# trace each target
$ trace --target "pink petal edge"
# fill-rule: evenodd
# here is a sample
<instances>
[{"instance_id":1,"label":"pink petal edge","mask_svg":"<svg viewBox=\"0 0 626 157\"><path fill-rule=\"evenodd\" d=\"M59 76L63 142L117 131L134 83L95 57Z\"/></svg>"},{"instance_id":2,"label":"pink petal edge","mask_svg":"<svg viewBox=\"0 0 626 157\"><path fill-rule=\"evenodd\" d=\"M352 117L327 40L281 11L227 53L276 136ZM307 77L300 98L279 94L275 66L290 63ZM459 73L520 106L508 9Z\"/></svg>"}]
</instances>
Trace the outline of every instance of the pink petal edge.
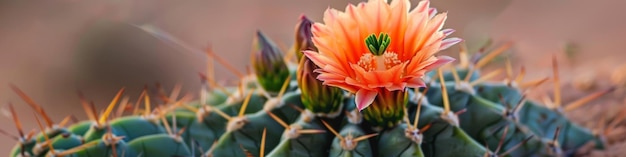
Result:
<instances>
[{"instance_id":1,"label":"pink petal edge","mask_svg":"<svg viewBox=\"0 0 626 157\"><path fill-rule=\"evenodd\" d=\"M378 93L378 92L370 90L360 89L356 92L355 101L356 106L357 104L357 108L360 112L361 111L367 107L372 104L376 97Z\"/></svg>"},{"instance_id":2,"label":"pink petal edge","mask_svg":"<svg viewBox=\"0 0 626 157\"><path fill-rule=\"evenodd\" d=\"M455 61L455 59L451 57L447 56L438 56L436 61L429 65L424 68L423 70L430 71L430 70L435 69L441 66L451 62Z\"/></svg>"}]
</instances>

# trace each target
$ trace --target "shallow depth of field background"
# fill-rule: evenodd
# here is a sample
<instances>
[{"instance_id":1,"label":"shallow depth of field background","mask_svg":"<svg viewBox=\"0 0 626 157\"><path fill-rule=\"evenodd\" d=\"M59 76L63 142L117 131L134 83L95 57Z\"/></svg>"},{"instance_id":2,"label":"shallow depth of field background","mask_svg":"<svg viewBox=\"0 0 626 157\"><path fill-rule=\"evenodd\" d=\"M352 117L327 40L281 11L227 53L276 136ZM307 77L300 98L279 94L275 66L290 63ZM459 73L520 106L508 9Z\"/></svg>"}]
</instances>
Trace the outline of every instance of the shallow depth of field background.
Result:
<instances>
[{"instance_id":1,"label":"shallow depth of field background","mask_svg":"<svg viewBox=\"0 0 626 157\"><path fill-rule=\"evenodd\" d=\"M0 105L6 109L5 103L14 103L26 131L37 127L32 110L7 86L10 82L21 88L46 110L57 123L69 113L81 119L87 119L77 97L76 91L80 90L102 110L118 89L125 86L128 94L134 102L145 83L152 86L159 81L169 92L175 83L182 83L184 91L196 92L200 83L197 73L205 70L205 60L197 55L174 48L129 25L132 24L152 24L175 35L200 50L210 44L218 54L243 71L249 62L251 42L255 31L259 29L278 43L288 47L293 43L294 27L300 15L304 14L315 21L321 21L324 10L328 7L343 9L347 3L355 3L359 0L342 1L320 0L258 0L234 1L197 0L175 1L168 0L98 1L58 0L52 1L20 1L0 0ZM626 36L623 6L626 6L626 1L602 0L432 0L432 6L437 7L440 12L448 11L448 20L445 27L458 30L452 35L466 39L471 51L475 51L489 37L493 37L495 45L510 41L515 44L507 54L514 57L515 68L525 64L529 73L528 78L538 78L550 75L550 55L557 54L560 58L562 79L571 80L582 75L592 75L605 79L614 68L623 64L626 55L623 51ZM10 118L3 115L0 119L0 129L18 135ZM5 136L0 136L0 154L7 153L16 142ZM573 58L567 60L562 47L568 42L576 43L578 47ZM234 79L234 75L218 65L218 80ZM455 46L443 53L456 57L459 47ZM412 0L414 8L418 1Z\"/></svg>"}]
</instances>

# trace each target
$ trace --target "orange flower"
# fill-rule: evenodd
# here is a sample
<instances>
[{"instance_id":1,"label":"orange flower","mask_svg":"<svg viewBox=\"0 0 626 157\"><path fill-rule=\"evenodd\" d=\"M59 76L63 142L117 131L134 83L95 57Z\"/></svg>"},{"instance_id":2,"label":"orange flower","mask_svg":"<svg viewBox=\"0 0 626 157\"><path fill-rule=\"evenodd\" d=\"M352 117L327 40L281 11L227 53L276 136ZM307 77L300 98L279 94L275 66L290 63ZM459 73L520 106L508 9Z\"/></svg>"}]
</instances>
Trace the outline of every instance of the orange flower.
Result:
<instances>
[{"instance_id":1,"label":"orange flower","mask_svg":"<svg viewBox=\"0 0 626 157\"><path fill-rule=\"evenodd\" d=\"M356 94L356 101L357 107L360 111L370 105L381 90L404 90L408 87L413 88L423 87L425 84L422 79L425 73L447 63L454 61L451 57L443 56L435 57L434 54L461 41L459 38L445 38L455 30L449 29L441 30L447 17L446 13L437 14L436 8L429 8L429 0L420 1L416 8L410 10L410 0L393 0L390 4L385 0L371 0L355 5L350 4L346 7L345 12L330 8L326 10L324 14L323 23L314 23L312 27L313 41L319 52L309 51L302 52L321 68L315 71L321 74L316 78L323 81L325 85L335 86Z\"/></svg>"}]
</instances>

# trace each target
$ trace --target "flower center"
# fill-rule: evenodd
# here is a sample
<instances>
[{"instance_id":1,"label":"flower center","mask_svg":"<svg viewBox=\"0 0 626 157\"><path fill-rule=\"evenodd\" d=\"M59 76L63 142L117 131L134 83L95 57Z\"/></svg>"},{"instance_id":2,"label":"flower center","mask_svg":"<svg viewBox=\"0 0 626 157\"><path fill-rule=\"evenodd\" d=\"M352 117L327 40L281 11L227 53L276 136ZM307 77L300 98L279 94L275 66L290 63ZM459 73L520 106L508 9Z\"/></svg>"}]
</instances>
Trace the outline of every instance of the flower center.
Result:
<instances>
[{"instance_id":1,"label":"flower center","mask_svg":"<svg viewBox=\"0 0 626 157\"><path fill-rule=\"evenodd\" d=\"M378 37L374 34L369 35L365 40L366 45L371 53L367 53L361 56L359 62L358 60L357 65L361 67L367 71L383 71L391 68L401 63L401 62L398 58L398 53L386 51L389 45L391 40L388 34L381 32Z\"/></svg>"},{"instance_id":2,"label":"flower center","mask_svg":"<svg viewBox=\"0 0 626 157\"><path fill-rule=\"evenodd\" d=\"M401 62L398 58L398 57L397 53L393 52L385 52L383 55L379 56L375 56L370 53L364 55L360 57L360 59L357 63L357 65L361 67L367 71L383 71L391 68L401 63Z\"/></svg>"}]
</instances>

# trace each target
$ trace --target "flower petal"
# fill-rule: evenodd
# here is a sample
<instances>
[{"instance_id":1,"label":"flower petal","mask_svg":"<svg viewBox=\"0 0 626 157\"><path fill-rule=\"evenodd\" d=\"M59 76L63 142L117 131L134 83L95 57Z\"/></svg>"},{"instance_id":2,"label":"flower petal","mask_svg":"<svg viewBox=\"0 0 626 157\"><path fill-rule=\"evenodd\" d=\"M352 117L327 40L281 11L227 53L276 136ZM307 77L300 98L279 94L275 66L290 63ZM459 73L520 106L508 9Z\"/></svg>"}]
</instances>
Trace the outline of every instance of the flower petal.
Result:
<instances>
[{"instance_id":1,"label":"flower petal","mask_svg":"<svg viewBox=\"0 0 626 157\"><path fill-rule=\"evenodd\" d=\"M361 89L356 92L355 101L355 103L357 107L358 110L361 111L367 107L372 104L376 97L378 93L377 91Z\"/></svg>"},{"instance_id":2,"label":"flower petal","mask_svg":"<svg viewBox=\"0 0 626 157\"><path fill-rule=\"evenodd\" d=\"M444 29L440 31L444 33L444 36L448 36L456 31L457 30L451 29Z\"/></svg>"},{"instance_id":3,"label":"flower petal","mask_svg":"<svg viewBox=\"0 0 626 157\"><path fill-rule=\"evenodd\" d=\"M436 8L429 8L429 18L433 18L437 13L438 12Z\"/></svg>"},{"instance_id":4,"label":"flower petal","mask_svg":"<svg viewBox=\"0 0 626 157\"><path fill-rule=\"evenodd\" d=\"M426 85L424 81L422 79L418 77L414 77L410 79L407 82L407 87L416 88L425 87Z\"/></svg>"},{"instance_id":5,"label":"flower petal","mask_svg":"<svg viewBox=\"0 0 626 157\"><path fill-rule=\"evenodd\" d=\"M455 59L451 57L447 56L439 56L435 62L425 67L424 68L423 70L429 71L434 69L451 62L455 61Z\"/></svg>"},{"instance_id":6,"label":"flower petal","mask_svg":"<svg viewBox=\"0 0 626 157\"><path fill-rule=\"evenodd\" d=\"M444 50L456 44L462 42L460 41L464 41L462 39L458 38L448 38L443 40L439 49L440 51L443 50Z\"/></svg>"}]
</instances>

